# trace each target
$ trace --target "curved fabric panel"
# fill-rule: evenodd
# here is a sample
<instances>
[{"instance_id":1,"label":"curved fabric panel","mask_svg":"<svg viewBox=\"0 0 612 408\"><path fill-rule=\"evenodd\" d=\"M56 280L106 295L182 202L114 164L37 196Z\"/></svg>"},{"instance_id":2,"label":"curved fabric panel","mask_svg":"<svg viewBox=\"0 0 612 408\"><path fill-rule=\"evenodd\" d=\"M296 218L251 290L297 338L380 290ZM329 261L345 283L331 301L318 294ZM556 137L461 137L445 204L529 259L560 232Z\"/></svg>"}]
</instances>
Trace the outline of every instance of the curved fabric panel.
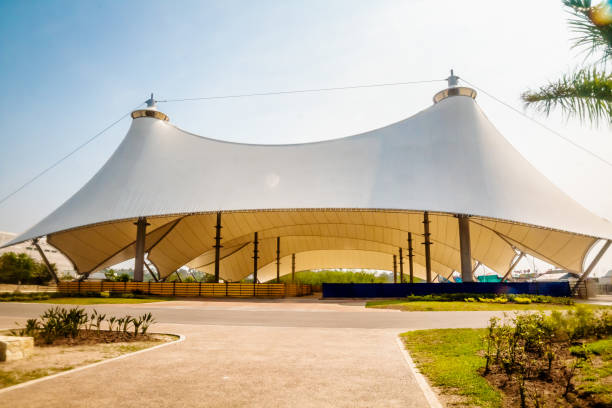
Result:
<instances>
[{"instance_id":1,"label":"curved fabric panel","mask_svg":"<svg viewBox=\"0 0 612 408\"><path fill-rule=\"evenodd\" d=\"M459 269L459 241L456 214L471 215L472 257L503 274L519 249L564 268L581 272L584 255L597 238L612 239L612 224L587 211L543 176L500 135L471 97L453 95L409 118L371 132L323 142L291 145L253 145L223 142L190 134L165 121L147 117L135 118L124 140L104 166L82 189L37 225L4 246L47 235L51 243L73 260L81 274L130 258L136 233L131 221L145 215L150 223L146 246L162 277L187 264L207 265L213 255L216 211L222 211L223 261L222 276L237 280L252 272L245 269L249 241L256 230L264 240L287 236L319 237L295 247L296 252L311 252L336 239L365 241L391 247L407 247L406 233L413 233L416 256L423 255L423 210L431 213L432 259L441 271ZM350 250L381 254L390 249L360 247ZM345 250L340 241L333 241L338 250Z\"/></svg>"},{"instance_id":2,"label":"curved fabric panel","mask_svg":"<svg viewBox=\"0 0 612 408\"><path fill-rule=\"evenodd\" d=\"M343 250L320 250L316 251L308 251L296 255L296 272L314 269L336 269L340 268L355 269L392 270L392 259L390 260L388 255L375 252ZM270 281L276 278L276 263L271 263L262 268L259 272L260 281L265 282ZM291 266L292 260L290 255L281 259L280 275L283 276L291 273ZM418 264L415 264L415 276L425 278L425 268ZM404 279L408 282L409 276L407 267L405 264L404 273ZM398 281L399 279L399 268L398 270Z\"/></svg>"},{"instance_id":3,"label":"curved fabric panel","mask_svg":"<svg viewBox=\"0 0 612 408\"><path fill-rule=\"evenodd\" d=\"M382 269L392 271L393 261L393 255L397 255L397 247L375 242L355 239L332 237L296 236L283 237L284 254L296 254L298 258L301 253L316 250L334 250L376 253L376 259L380 259L379 254L386 254L386 261ZM230 280L239 280L253 273L253 244L249 242L247 246L231 255L231 257L225 258L220 262L220 274L222 278ZM275 263L276 257L276 239L268 238L259 241L258 250L258 262L259 268L271 263ZM449 275L452 269L433 260L432 269L441 274ZM203 266L193 266L193 268L209 273L214 270L214 263ZM417 254L414 259L415 264L424 265L424 256ZM336 268L349 268L342 263L340 259L332 266ZM404 272L408 274L408 262L406 256ZM397 269L399 274L399 257L397 263ZM419 273L425 269L418 268ZM347 265L354 265L353 261ZM332 267L328 265L323 267Z\"/></svg>"},{"instance_id":4,"label":"curved fabric panel","mask_svg":"<svg viewBox=\"0 0 612 408\"><path fill-rule=\"evenodd\" d=\"M525 252L560 268L578 272L582 272L584 258L587 252L598 239L582 235L570 234L560 231L530 227L530 226L491 220L472 220L472 224L478 224L490 229L521 251Z\"/></svg>"},{"instance_id":5,"label":"curved fabric panel","mask_svg":"<svg viewBox=\"0 0 612 408\"><path fill-rule=\"evenodd\" d=\"M49 235L47 241L67 256L73 263L79 273L89 273L133 258L135 253L134 246L136 231L135 220L128 220L119 222L98 225ZM165 233L170 230L176 217L161 217L148 220L147 233L145 244L146 250L162 239Z\"/></svg>"},{"instance_id":6,"label":"curved fabric panel","mask_svg":"<svg viewBox=\"0 0 612 408\"><path fill-rule=\"evenodd\" d=\"M422 213L391 211L314 211L268 211L256 213L245 212L222 214L222 244L226 249L252 242L254 232L258 231L260 240L281 237L281 253L284 257L288 246L283 245L285 236L307 235L313 237L344 237L383 243L395 247L395 254L401 246L407 256L408 229L412 228L414 253L424 257ZM443 214L430 214L431 239L433 243L431 251L433 261L452 269L458 270L460 264L458 226L456 217ZM496 234L488 229L476 224L472 228L472 245L473 257L495 270L504 274L515 253L511 246ZM195 259L186 256L177 259L165 269L160 267L161 276L166 276L183 265L195 268L214 261L214 223L217 215L211 214L189 217L202 217L207 220L209 240L200 246L203 253ZM149 257L159 266L160 250L165 247L162 242ZM174 239L181 231L178 226L166 239ZM311 248L296 248L294 252L299 252Z\"/></svg>"},{"instance_id":7,"label":"curved fabric panel","mask_svg":"<svg viewBox=\"0 0 612 408\"><path fill-rule=\"evenodd\" d=\"M322 208L407 209L456 214L466 214L512 221L604 238L612 238L612 224L589 212L560 190L541 174L505 140L488 120L471 97L455 96L446 99L405 120L359 135L315 143L287 145L255 145L232 143L200 137L178 129L168 122L146 117L134 119L126 137L105 165L84 187L53 213L9 244L77 227L115 220L145 216L257 209Z\"/></svg>"}]
</instances>

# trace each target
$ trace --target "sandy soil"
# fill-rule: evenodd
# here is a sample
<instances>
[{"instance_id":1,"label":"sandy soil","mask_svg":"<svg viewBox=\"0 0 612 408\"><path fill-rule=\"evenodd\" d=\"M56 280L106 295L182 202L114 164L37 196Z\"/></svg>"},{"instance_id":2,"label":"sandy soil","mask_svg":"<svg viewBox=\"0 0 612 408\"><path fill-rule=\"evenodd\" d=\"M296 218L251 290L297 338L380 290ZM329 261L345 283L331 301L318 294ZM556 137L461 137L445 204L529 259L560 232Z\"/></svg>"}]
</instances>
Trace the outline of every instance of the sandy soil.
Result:
<instances>
[{"instance_id":1,"label":"sandy soil","mask_svg":"<svg viewBox=\"0 0 612 408\"><path fill-rule=\"evenodd\" d=\"M163 342L175 340L175 336L161 335L152 335L150 340L144 341L121 342L108 344L104 343L91 345L67 346L55 346L35 347L32 356L19 360L0 363L0 388L2 388L33 379L71 369L80 366L94 363L103 360L154 346Z\"/></svg>"}]
</instances>

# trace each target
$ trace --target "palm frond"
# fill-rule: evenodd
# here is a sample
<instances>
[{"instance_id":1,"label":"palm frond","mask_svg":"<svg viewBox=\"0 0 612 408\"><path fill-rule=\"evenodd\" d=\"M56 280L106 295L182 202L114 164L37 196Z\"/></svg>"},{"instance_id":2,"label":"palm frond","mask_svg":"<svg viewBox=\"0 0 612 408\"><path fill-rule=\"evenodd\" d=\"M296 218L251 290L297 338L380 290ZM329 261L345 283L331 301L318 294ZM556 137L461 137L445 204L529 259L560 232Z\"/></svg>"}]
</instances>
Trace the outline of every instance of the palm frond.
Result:
<instances>
[{"instance_id":1,"label":"palm frond","mask_svg":"<svg viewBox=\"0 0 612 408\"><path fill-rule=\"evenodd\" d=\"M600 72L595 69L581 69L574 73L566 75L556 82L552 82L538 89L525 92L521 96L527 107L532 107L548 116L554 108L560 108L567 117L576 117L583 121L588 120L596 124L602 121L612 125L612 75L604 71Z\"/></svg>"},{"instance_id":2,"label":"palm frond","mask_svg":"<svg viewBox=\"0 0 612 408\"><path fill-rule=\"evenodd\" d=\"M594 10L590 0L563 0L563 4L571 9L571 12L574 17L569 20L570 27L577 35L574 39L572 47L582 49L586 54L586 58L601 53L602 55L598 62L606 63L612 56L612 25L599 26L593 23L591 18L591 14Z\"/></svg>"}]
</instances>

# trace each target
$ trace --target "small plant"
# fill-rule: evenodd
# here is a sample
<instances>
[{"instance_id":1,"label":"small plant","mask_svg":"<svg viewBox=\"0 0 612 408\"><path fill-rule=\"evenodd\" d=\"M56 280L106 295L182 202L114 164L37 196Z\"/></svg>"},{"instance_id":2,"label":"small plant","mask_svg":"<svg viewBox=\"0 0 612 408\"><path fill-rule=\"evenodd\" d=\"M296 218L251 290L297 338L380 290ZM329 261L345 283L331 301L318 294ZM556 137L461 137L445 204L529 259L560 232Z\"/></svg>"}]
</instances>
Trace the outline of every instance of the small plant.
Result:
<instances>
[{"instance_id":1,"label":"small plant","mask_svg":"<svg viewBox=\"0 0 612 408\"><path fill-rule=\"evenodd\" d=\"M150 312L145 314L140 317L141 329L141 335L145 335L147 331L151 324L152 324L156 321L155 320Z\"/></svg>"},{"instance_id":2,"label":"small plant","mask_svg":"<svg viewBox=\"0 0 612 408\"><path fill-rule=\"evenodd\" d=\"M107 319L106 314L102 314L94 310L89 314L82 309L77 307L66 309L59 307L54 307L45 311L39 319L31 319L27 320L25 328L11 330L10 334L16 336L31 336L47 344L52 344L57 338L75 338L83 336L88 337L95 336L102 337L102 326L106 320L108 327L108 333L114 333L114 338L138 337L139 333L145 335L149 327L155 320L150 312L137 317L127 316L119 318L112 316ZM133 337L128 333L133 327Z\"/></svg>"},{"instance_id":3,"label":"small plant","mask_svg":"<svg viewBox=\"0 0 612 408\"><path fill-rule=\"evenodd\" d=\"M108 319L109 331L112 332L113 330L114 324L117 320L117 318L113 316Z\"/></svg>"}]
</instances>

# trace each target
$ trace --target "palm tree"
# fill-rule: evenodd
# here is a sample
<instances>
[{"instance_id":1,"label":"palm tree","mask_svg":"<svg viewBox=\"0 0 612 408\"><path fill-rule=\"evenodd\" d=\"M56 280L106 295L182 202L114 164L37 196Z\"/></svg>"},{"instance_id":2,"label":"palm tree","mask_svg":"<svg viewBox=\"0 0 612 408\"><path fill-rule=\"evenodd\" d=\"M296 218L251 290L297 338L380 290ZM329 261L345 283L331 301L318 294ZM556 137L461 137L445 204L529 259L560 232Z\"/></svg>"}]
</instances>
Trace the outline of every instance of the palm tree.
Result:
<instances>
[{"instance_id":1,"label":"palm tree","mask_svg":"<svg viewBox=\"0 0 612 408\"><path fill-rule=\"evenodd\" d=\"M567 117L576 117L583 121L589 121L593 123L605 121L612 125L612 75L607 72L607 64L612 58L612 0L607 0L596 6L591 6L591 0L563 0L564 5L569 8L573 16L568 23L577 36L574 40L573 48L580 48L586 53L585 58L596 58L590 67L580 68L573 72L536 90L530 90L522 94L522 98L526 105L548 115L554 108L560 108Z\"/></svg>"}]
</instances>

